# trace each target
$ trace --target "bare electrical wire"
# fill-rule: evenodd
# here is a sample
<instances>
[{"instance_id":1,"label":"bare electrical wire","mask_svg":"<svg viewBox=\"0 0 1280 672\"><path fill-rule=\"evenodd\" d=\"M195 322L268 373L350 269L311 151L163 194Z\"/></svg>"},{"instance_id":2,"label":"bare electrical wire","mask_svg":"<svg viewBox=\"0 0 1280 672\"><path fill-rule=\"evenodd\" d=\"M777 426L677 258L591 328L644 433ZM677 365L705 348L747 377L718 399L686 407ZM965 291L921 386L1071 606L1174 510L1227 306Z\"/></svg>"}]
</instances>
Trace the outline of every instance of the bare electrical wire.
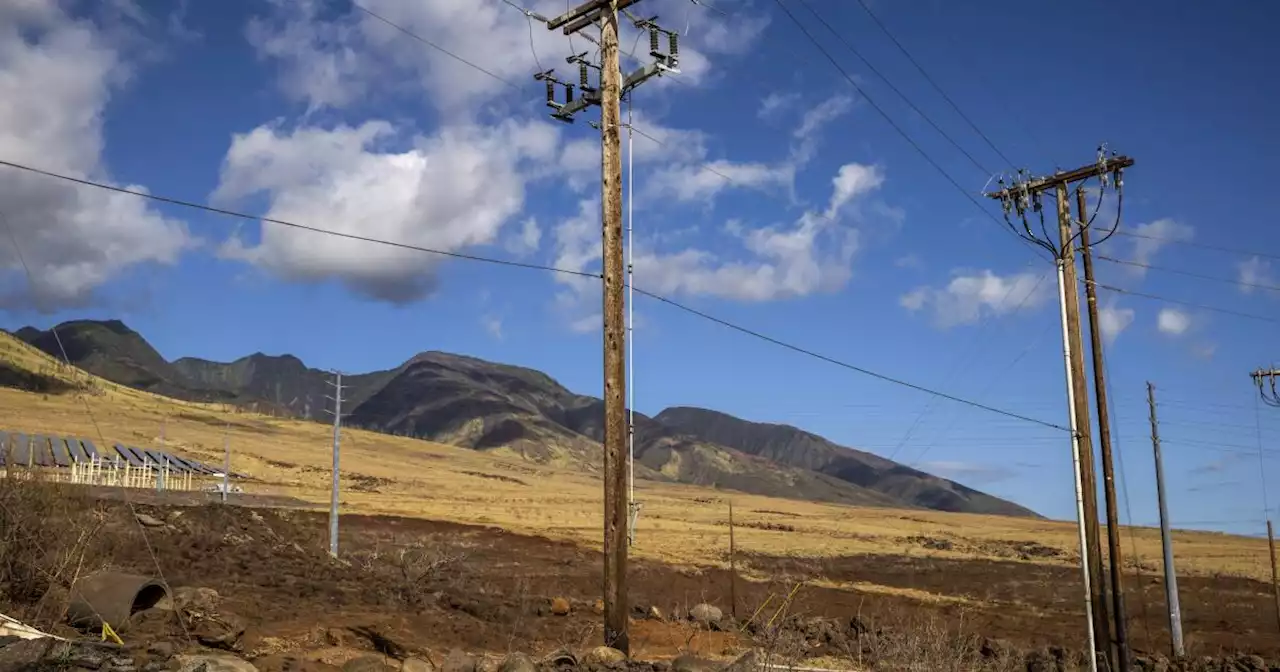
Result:
<instances>
[{"instance_id":1,"label":"bare electrical wire","mask_svg":"<svg viewBox=\"0 0 1280 672\"><path fill-rule=\"evenodd\" d=\"M1095 253L1095 258L1116 264L1171 273L1199 279L1219 282L1244 287L1275 291L1280 291L1280 286L1257 283L1253 283L1216 276L1201 274L1189 271L1154 265L1137 261L1115 258Z\"/></svg>"},{"instance_id":2,"label":"bare electrical wire","mask_svg":"<svg viewBox=\"0 0 1280 672\"><path fill-rule=\"evenodd\" d=\"M130 511L130 516L134 521L139 531L146 550L152 560L159 578L164 585L168 586L161 564L144 526L139 519L137 509L126 488L122 496ZM24 273L30 290L34 293L36 285L34 275L26 261L19 242L6 213L0 211L0 222L5 228L17 258ZM84 407L87 416L99 440L104 447L109 445L101 428L93 412L86 395L77 394ZM63 361L69 367L75 366L70 362L68 354L55 324L50 327ZM193 640L186 624L186 617L182 615L180 610L176 610L178 617L178 621L188 642Z\"/></svg>"},{"instance_id":3,"label":"bare electrical wire","mask_svg":"<svg viewBox=\"0 0 1280 672\"><path fill-rule=\"evenodd\" d=\"M879 18L864 0L857 0L857 2L879 28L895 45L898 49L912 64L916 69L956 112L985 142L1002 160L1012 168L1016 169L1016 165L995 144L987 134L982 131L934 79Z\"/></svg>"},{"instance_id":4,"label":"bare electrical wire","mask_svg":"<svg viewBox=\"0 0 1280 672\"><path fill-rule=\"evenodd\" d=\"M976 208L993 221L1001 230L1005 230L1004 225L954 178L905 131L890 115L865 92L831 54L812 34L786 5L782 0L774 1L805 36L839 72L854 90L858 92L886 121L901 136L938 172ZM1035 248L1034 244L1014 234L1020 241Z\"/></svg>"},{"instance_id":5,"label":"bare electrical wire","mask_svg":"<svg viewBox=\"0 0 1280 672\"><path fill-rule=\"evenodd\" d=\"M0 166L6 166L83 185L245 220L262 222L372 243L480 262L505 265L577 276L601 279L601 274L466 254L456 253L334 231L273 218L265 218L179 199L141 192L51 172L0 159ZM877 379L1015 419L1063 431L1070 431L1062 426L945 393L841 361L760 333L703 312L661 295L636 287L633 291L721 325L776 345Z\"/></svg>"},{"instance_id":6,"label":"bare electrical wire","mask_svg":"<svg viewBox=\"0 0 1280 672\"><path fill-rule=\"evenodd\" d=\"M985 166L935 122L882 73L850 42L846 39L824 18L817 12L807 0L797 0L802 5L851 53L855 55L870 71L878 77L927 123L959 151L984 175L990 175L994 172Z\"/></svg>"},{"instance_id":7,"label":"bare electrical wire","mask_svg":"<svg viewBox=\"0 0 1280 672\"><path fill-rule=\"evenodd\" d=\"M1101 283L1095 281L1094 284L1097 288L1117 293L1195 308L1250 319L1269 322L1280 323L1280 318L1274 318L1202 304L1146 293L1125 289Z\"/></svg>"},{"instance_id":8,"label":"bare electrical wire","mask_svg":"<svg viewBox=\"0 0 1280 672\"><path fill-rule=\"evenodd\" d=\"M1121 231L1116 234L1126 237L1194 247L1244 256L1254 256L1266 259L1280 260L1280 254L1247 250L1239 248L1220 246L1175 238L1155 236L1148 234Z\"/></svg>"}]
</instances>

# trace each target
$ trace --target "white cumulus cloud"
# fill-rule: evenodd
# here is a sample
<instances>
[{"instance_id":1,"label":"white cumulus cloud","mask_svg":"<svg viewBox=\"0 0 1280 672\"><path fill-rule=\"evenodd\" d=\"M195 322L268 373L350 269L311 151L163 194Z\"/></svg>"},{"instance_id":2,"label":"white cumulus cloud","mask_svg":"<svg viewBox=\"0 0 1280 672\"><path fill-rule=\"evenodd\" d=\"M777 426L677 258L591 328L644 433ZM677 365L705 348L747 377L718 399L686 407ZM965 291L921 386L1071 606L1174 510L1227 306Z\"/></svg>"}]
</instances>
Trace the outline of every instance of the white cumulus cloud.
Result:
<instances>
[{"instance_id":1,"label":"white cumulus cloud","mask_svg":"<svg viewBox=\"0 0 1280 672\"><path fill-rule=\"evenodd\" d=\"M90 20L72 18L53 0L26 0L0 8L0 111L0 155L8 160L72 176L115 184L103 162L103 115L114 89L127 83L132 72L124 52ZM160 215L141 198L67 183L10 169L0 169L0 216L4 217L32 274L34 285L27 288L18 253L7 234L0 236L0 267L17 287L0 289L0 307L25 306L45 311L88 303L96 289L134 266L149 263L171 264L193 243L183 223ZM131 189L145 191L141 185L120 185Z\"/></svg>"},{"instance_id":2,"label":"white cumulus cloud","mask_svg":"<svg viewBox=\"0 0 1280 672\"><path fill-rule=\"evenodd\" d=\"M1046 275L1026 272L1000 276L989 269L977 272L958 272L946 286L941 288L919 287L900 297L899 304L913 312L928 309L939 329L976 323L985 315L1000 316L1009 314L1018 310L1033 309L1045 304L1052 295L1052 284L1045 281Z\"/></svg>"},{"instance_id":3,"label":"white cumulus cloud","mask_svg":"<svg viewBox=\"0 0 1280 672\"><path fill-rule=\"evenodd\" d=\"M494 127L452 126L433 135L409 137L403 150L389 148L397 139L397 130L385 121L371 121L359 126L281 128L266 125L235 137L225 158L215 199L237 199L264 193L269 201L267 217L383 240L451 252L494 243L505 225L523 211L526 182L537 168L555 159L558 131L545 122L507 122ZM234 237L224 247L224 254L247 261L287 279L306 281L337 279L367 296L398 303L415 300L432 290L440 257L422 252L264 224L259 243L251 244ZM520 235L522 244L536 244L541 231L526 224Z\"/></svg>"},{"instance_id":4,"label":"white cumulus cloud","mask_svg":"<svg viewBox=\"0 0 1280 672\"><path fill-rule=\"evenodd\" d=\"M1140 224L1134 227L1134 236L1129 239L1133 242L1132 260L1138 264L1151 264L1159 251L1172 242L1177 241L1190 241L1194 235L1194 228L1170 218L1163 218L1152 222ZM1139 276L1145 275L1147 269L1137 266L1127 266L1130 272Z\"/></svg>"},{"instance_id":5,"label":"white cumulus cloud","mask_svg":"<svg viewBox=\"0 0 1280 672\"><path fill-rule=\"evenodd\" d=\"M1260 286L1273 287L1280 286L1273 273L1270 262L1265 261L1258 256L1254 256L1237 264L1237 268L1240 291L1247 294L1252 292Z\"/></svg>"},{"instance_id":6,"label":"white cumulus cloud","mask_svg":"<svg viewBox=\"0 0 1280 672\"><path fill-rule=\"evenodd\" d=\"M1099 309L1098 314L1100 330L1105 341L1112 342L1133 323L1135 316L1134 308L1121 308L1114 305L1108 305Z\"/></svg>"},{"instance_id":7,"label":"white cumulus cloud","mask_svg":"<svg viewBox=\"0 0 1280 672\"><path fill-rule=\"evenodd\" d=\"M1178 336L1187 332L1192 325L1192 317L1187 313L1175 308L1162 308L1159 312L1157 318L1157 326L1159 331L1166 334L1174 336Z\"/></svg>"}]
</instances>

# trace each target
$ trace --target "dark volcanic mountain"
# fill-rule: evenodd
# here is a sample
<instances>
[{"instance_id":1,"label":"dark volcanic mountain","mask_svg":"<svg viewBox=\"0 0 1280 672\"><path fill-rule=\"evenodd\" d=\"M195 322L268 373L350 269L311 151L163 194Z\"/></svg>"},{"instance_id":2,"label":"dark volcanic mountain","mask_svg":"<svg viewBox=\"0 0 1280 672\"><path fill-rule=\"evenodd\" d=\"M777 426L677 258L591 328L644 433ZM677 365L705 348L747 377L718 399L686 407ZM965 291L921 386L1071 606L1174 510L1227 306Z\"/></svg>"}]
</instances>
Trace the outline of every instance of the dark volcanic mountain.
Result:
<instances>
[{"instance_id":1,"label":"dark volcanic mountain","mask_svg":"<svg viewBox=\"0 0 1280 672\"><path fill-rule=\"evenodd\" d=\"M885 494L895 499L925 508L946 511L1022 516L1037 515L1028 509L972 489L955 482L928 474L870 453L841 446L821 437L791 426L753 422L707 409L684 407L663 409L654 419L672 429L779 463L817 472Z\"/></svg>"},{"instance_id":2,"label":"dark volcanic mountain","mask_svg":"<svg viewBox=\"0 0 1280 672\"><path fill-rule=\"evenodd\" d=\"M681 482L766 495L854 504L1024 516L1036 515L1025 508L865 452L846 448L794 427L756 423L700 408L671 408L652 418L636 414L635 444L637 478ZM501 451L542 463L598 472L602 460L603 400L571 392L540 371L441 352L425 352L390 370L343 376L348 425L483 450ZM188 357L168 363L143 337L116 320L67 322L57 328L71 363L114 382L181 399L228 402L276 410L303 418L322 419L332 373L310 368L292 355L273 356L257 353L226 364ZM61 359L54 333L25 327L14 335Z\"/></svg>"}]
</instances>

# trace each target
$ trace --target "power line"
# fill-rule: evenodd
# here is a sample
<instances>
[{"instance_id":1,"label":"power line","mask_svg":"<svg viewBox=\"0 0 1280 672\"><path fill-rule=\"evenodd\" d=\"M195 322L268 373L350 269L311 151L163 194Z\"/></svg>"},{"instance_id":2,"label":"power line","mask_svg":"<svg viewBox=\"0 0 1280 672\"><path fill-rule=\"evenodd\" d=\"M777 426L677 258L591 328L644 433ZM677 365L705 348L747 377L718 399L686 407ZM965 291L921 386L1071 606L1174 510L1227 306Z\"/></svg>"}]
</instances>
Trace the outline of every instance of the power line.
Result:
<instances>
[{"instance_id":1,"label":"power line","mask_svg":"<svg viewBox=\"0 0 1280 672\"><path fill-rule=\"evenodd\" d=\"M0 165L78 184L135 196L146 199L203 211L249 221L259 221L296 229L358 241L384 245L442 256L480 262L594 278L600 278L602 274L579 271L551 266L449 251L364 236L306 225L275 218L251 215L227 209L215 207L175 198L125 188L57 173L0 159Z\"/></svg>"},{"instance_id":2,"label":"power line","mask_svg":"<svg viewBox=\"0 0 1280 672\"><path fill-rule=\"evenodd\" d=\"M83 179L58 174L7 161L0 160L0 165L11 167L83 185L245 220L265 222L360 241L480 262L521 267L536 270L600 279L600 274L479 256L461 254L319 228L272 218L264 218L184 200L136 191ZM661 295L635 287L634 291L726 327L799 353L894 384L1008 417L1063 431L1070 431L1059 425L941 392L841 361L777 339L713 316Z\"/></svg>"},{"instance_id":3,"label":"power line","mask_svg":"<svg viewBox=\"0 0 1280 672\"><path fill-rule=\"evenodd\" d=\"M1003 231L1007 231L1004 224L967 191L931 156L912 138L905 131L899 124L858 85L854 79L798 19L785 4L782 0L774 0L779 7L809 40L837 70L844 78L885 120L901 136L939 173L976 208L989 218ZM1019 240L1035 249L1035 245L1013 234Z\"/></svg>"},{"instance_id":4,"label":"power line","mask_svg":"<svg viewBox=\"0 0 1280 672\"><path fill-rule=\"evenodd\" d=\"M1257 283L1252 283L1209 275L1202 274L1130 260L1119 259L1095 253L1095 258L1107 261L1116 264L1171 273L1199 279L1214 281L1245 287L1276 291L1280 291L1280 286Z\"/></svg>"},{"instance_id":5,"label":"power line","mask_svg":"<svg viewBox=\"0 0 1280 672\"><path fill-rule=\"evenodd\" d=\"M798 0L807 10L853 54L873 73L878 77L932 127L947 140L985 175L989 176L994 173L985 166L926 114L868 60L805 0Z\"/></svg>"},{"instance_id":6,"label":"power line","mask_svg":"<svg viewBox=\"0 0 1280 672\"><path fill-rule=\"evenodd\" d=\"M985 142L995 153L1011 167L1017 167L971 119L942 88L870 8L864 0L857 0L859 5L912 64L916 69L958 114Z\"/></svg>"},{"instance_id":7,"label":"power line","mask_svg":"<svg viewBox=\"0 0 1280 672\"><path fill-rule=\"evenodd\" d=\"M1175 238L1155 236L1127 231L1115 231L1115 235L1164 243L1175 244L1246 256L1253 256L1280 261L1280 254L1261 252L1230 247L1220 246Z\"/></svg>"},{"instance_id":8,"label":"power line","mask_svg":"<svg viewBox=\"0 0 1280 672\"><path fill-rule=\"evenodd\" d=\"M449 50L372 11L358 2L353 2L354 7L375 19L461 63L465 64L518 91L523 90L517 84L473 62L468 60ZM527 11L513 4L522 11Z\"/></svg>"},{"instance_id":9,"label":"power line","mask_svg":"<svg viewBox=\"0 0 1280 672\"><path fill-rule=\"evenodd\" d=\"M1019 420L1066 432L1066 427L945 393L854 365L778 339L714 316L666 297L636 287L634 291L676 308L728 328L786 349L850 370L897 385L976 408Z\"/></svg>"},{"instance_id":10,"label":"power line","mask_svg":"<svg viewBox=\"0 0 1280 672\"><path fill-rule=\"evenodd\" d=\"M1263 321L1280 323L1280 319L1274 318L1202 304L1151 294L1129 290L1095 282L1097 288L1102 289L1116 293L1128 295L1210 311Z\"/></svg>"}]
</instances>

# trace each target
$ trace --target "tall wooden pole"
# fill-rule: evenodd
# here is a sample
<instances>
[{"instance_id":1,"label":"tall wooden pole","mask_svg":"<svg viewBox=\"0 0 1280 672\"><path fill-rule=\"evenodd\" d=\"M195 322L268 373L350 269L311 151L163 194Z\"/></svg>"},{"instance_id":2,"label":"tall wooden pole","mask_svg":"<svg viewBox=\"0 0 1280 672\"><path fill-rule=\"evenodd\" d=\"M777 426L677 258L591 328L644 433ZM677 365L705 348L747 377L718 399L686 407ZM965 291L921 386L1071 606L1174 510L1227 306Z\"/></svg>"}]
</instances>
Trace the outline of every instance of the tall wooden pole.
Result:
<instances>
[{"instance_id":1,"label":"tall wooden pole","mask_svg":"<svg viewBox=\"0 0 1280 672\"><path fill-rule=\"evenodd\" d=\"M1155 464L1157 492L1163 552L1164 578L1169 617L1172 653L1176 659L1184 656L1184 649L1177 581L1164 485L1163 463L1159 436L1153 385L1148 381L1147 386L1152 445Z\"/></svg>"},{"instance_id":2,"label":"tall wooden pole","mask_svg":"<svg viewBox=\"0 0 1280 672\"><path fill-rule=\"evenodd\" d=\"M625 397L625 319L620 134L620 109L621 79L618 37L618 0L611 0L601 6L600 20L602 172L604 389L605 413L604 438L604 492L605 506L604 555L605 644L629 654L627 590L626 584L628 515L627 496L627 423Z\"/></svg>"},{"instance_id":3,"label":"tall wooden pole","mask_svg":"<svg viewBox=\"0 0 1280 672\"><path fill-rule=\"evenodd\" d=\"M1087 204L1084 189L1076 190L1078 216L1081 223L1081 242L1090 333L1096 404L1097 409L1107 523L1108 552L1115 634L1115 669L1126 672L1130 669L1130 656L1127 632L1127 614L1123 589L1123 566L1118 513L1114 483L1114 471L1102 336L1097 304L1096 287L1094 283L1093 264L1089 235Z\"/></svg>"},{"instance_id":4,"label":"tall wooden pole","mask_svg":"<svg viewBox=\"0 0 1280 672\"><path fill-rule=\"evenodd\" d=\"M1104 593L1097 505L1097 490L1091 439L1091 418L1088 407L1088 385L1085 379L1085 367L1079 302L1078 279L1075 262L1071 212L1067 184L1059 184L1056 189L1059 220L1059 236L1063 265L1068 334L1070 341L1074 412L1079 440L1079 456L1087 550L1086 559L1092 579L1089 586L1095 635L1095 652L1108 659L1111 647L1106 602Z\"/></svg>"},{"instance_id":5,"label":"tall wooden pole","mask_svg":"<svg viewBox=\"0 0 1280 672\"><path fill-rule=\"evenodd\" d=\"M733 505L731 500L729 503L729 549L730 571L730 607L731 614L735 621L737 620L737 609L736 588L737 581L736 564L736 550L733 511ZM1273 547L1273 571L1274 569L1274 545Z\"/></svg>"},{"instance_id":6,"label":"tall wooden pole","mask_svg":"<svg viewBox=\"0 0 1280 672\"><path fill-rule=\"evenodd\" d=\"M1272 522L1268 519L1266 524L1269 545L1271 569L1273 584L1273 591L1278 627L1280 627L1280 575L1277 568L1277 555Z\"/></svg>"}]
</instances>

